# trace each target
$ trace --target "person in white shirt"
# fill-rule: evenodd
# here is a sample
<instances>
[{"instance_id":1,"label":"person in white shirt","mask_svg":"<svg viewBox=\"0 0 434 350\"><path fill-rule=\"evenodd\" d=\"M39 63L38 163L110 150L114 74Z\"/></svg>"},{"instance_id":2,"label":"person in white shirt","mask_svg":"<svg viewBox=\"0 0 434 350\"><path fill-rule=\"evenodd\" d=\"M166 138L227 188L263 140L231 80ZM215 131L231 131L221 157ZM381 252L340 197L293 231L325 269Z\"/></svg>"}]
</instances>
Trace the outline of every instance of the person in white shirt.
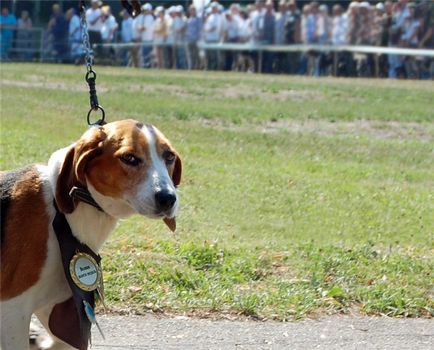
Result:
<instances>
[{"instance_id":1,"label":"person in white shirt","mask_svg":"<svg viewBox=\"0 0 434 350\"><path fill-rule=\"evenodd\" d=\"M250 13L250 16L252 24L252 38L254 43L259 43L261 34L263 31L264 26L265 6L265 1L263 0L258 0L254 3L256 8L254 11Z\"/></svg>"},{"instance_id":2,"label":"person in white shirt","mask_svg":"<svg viewBox=\"0 0 434 350\"><path fill-rule=\"evenodd\" d=\"M165 19L166 19L167 27L166 45L164 49L164 56L165 68L173 68L176 63L176 52L173 47L175 43L174 22L176 9L175 5L168 8L167 13Z\"/></svg>"},{"instance_id":3,"label":"person in white shirt","mask_svg":"<svg viewBox=\"0 0 434 350\"><path fill-rule=\"evenodd\" d=\"M348 36L347 32L348 30L348 24L347 15L343 11L341 5L337 4L333 6L333 14L331 34L331 41L333 45L343 45L347 44L347 40Z\"/></svg>"},{"instance_id":4,"label":"person in white shirt","mask_svg":"<svg viewBox=\"0 0 434 350\"><path fill-rule=\"evenodd\" d=\"M109 43L113 42L115 32L118 28L118 24L115 18L111 13L111 11L110 6L103 6L102 9L102 13L101 20L102 24L101 29L101 36L104 43Z\"/></svg>"},{"instance_id":5,"label":"person in white shirt","mask_svg":"<svg viewBox=\"0 0 434 350\"><path fill-rule=\"evenodd\" d=\"M140 67L141 65L140 60L141 62L141 55L140 51L141 36L140 25L143 20L143 14L139 15L133 19L132 26L132 40L136 45L132 47L130 51L131 57L131 62L130 62L133 67Z\"/></svg>"},{"instance_id":6,"label":"person in white shirt","mask_svg":"<svg viewBox=\"0 0 434 350\"><path fill-rule=\"evenodd\" d=\"M409 15L405 19L402 28L403 32L401 36L401 46L405 47L416 48L418 47L419 40L418 36L419 32L419 29L421 25L421 21L417 18L416 13L416 8L414 2L407 5ZM411 79L415 79L419 78L419 66L417 61L414 56L409 56L404 59L404 66L407 78Z\"/></svg>"},{"instance_id":7,"label":"person in white shirt","mask_svg":"<svg viewBox=\"0 0 434 350\"><path fill-rule=\"evenodd\" d=\"M133 20L133 41L136 43L142 43L140 51L140 46L132 48L132 62L135 67L141 66L147 68L151 67L151 60L152 46L153 34L154 18L152 14L152 5L149 3L145 3L141 8L141 14ZM140 52L142 57L140 65Z\"/></svg>"},{"instance_id":8,"label":"person in white shirt","mask_svg":"<svg viewBox=\"0 0 434 350\"><path fill-rule=\"evenodd\" d=\"M331 28L331 43L334 45L344 45L348 43L348 37L349 39L348 30L349 26L348 17L346 13L344 13L342 6L338 4L333 6L333 16ZM336 55L337 62L336 69L336 76L349 76L352 59L352 54L348 52L337 52Z\"/></svg>"},{"instance_id":9,"label":"person in white shirt","mask_svg":"<svg viewBox=\"0 0 434 350\"><path fill-rule=\"evenodd\" d=\"M86 19L88 27L89 36L91 44L96 44L102 42L101 36L102 20L102 13L101 8L102 2L98 0L92 0L90 8L86 10Z\"/></svg>"},{"instance_id":10,"label":"person in white shirt","mask_svg":"<svg viewBox=\"0 0 434 350\"><path fill-rule=\"evenodd\" d=\"M204 27L204 38L205 42L210 43L216 43L220 41L221 37L222 21L222 17L219 11L219 5L216 1L211 4L211 13L206 20Z\"/></svg>"},{"instance_id":11,"label":"person in white shirt","mask_svg":"<svg viewBox=\"0 0 434 350\"><path fill-rule=\"evenodd\" d=\"M133 40L133 19L126 10L122 10L122 16L123 18L121 24L121 39L122 43L131 43ZM123 48L120 52L121 61L122 65L128 65L130 49Z\"/></svg>"},{"instance_id":12,"label":"person in white shirt","mask_svg":"<svg viewBox=\"0 0 434 350\"><path fill-rule=\"evenodd\" d=\"M165 43L167 35L167 22L165 16L165 12L164 7L158 6L155 11L156 19L154 23L154 49L156 60L156 64L157 68L165 68L164 52L165 52L163 44Z\"/></svg>"},{"instance_id":13,"label":"person in white shirt","mask_svg":"<svg viewBox=\"0 0 434 350\"><path fill-rule=\"evenodd\" d=\"M237 43L239 39L239 33L240 29L239 26L239 22L233 17L232 12L228 10L225 14L222 26L223 38L223 42L230 43ZM228 71L232 70L233 62L234 64L234 59L237 55L237 52L231 50L223 51L224 61L224 70Z\"/></svg>"},{"instance_id":14,"label":"person in white shirt","mask_svg":"<svg viewBox=\"0 0 434 350\"><path fill-rule=\"evenodd\" d=\"M204 39L206 43L216 43L220 41L221 37L222 21L222 17L219 12L219 4L216 2L211 2L211 13L208 17L205 22L204 29ZM206 50L207 64L207 69L212 70L217 70L219 66L218 57L218 50Z\"/></svg>"},{"instance_id":15,"label":"person in white shirt","mask_svg":"<svg viewBox=\"0 0 434 350\"><path fill-rule=\"evenodd\" d=\"M174 38L174 43L175 57L176 61L174 65L177 69L187 69L186 59L185 40L185 35L187 27L187 24L183 14L184 10L181 4L175 7L174 16L173 20L172 27Z\"/></svg>"},{"instance_id":16,"label":"person in white shirt","mask_svg":"<svg viewBox=\"0 0 434 350\"><path fill-rule=\"evenodd\" d=\"M150 3L147 3L142 6L142 12L140 21L137 21L136 23L138 31L141 33L142 51L142 67L146 68L150 68L152 64L151 60L153 36L154 30L154 18L152 12L153 8Z\"/></svg>"},{"instance_id":17,"label":"person in white shirt","mask_svg":"<svg viewBox=\"0 0 434 350\"><path fill-rule=\"evenodd\" d=\"M115 33L118 28L118 24L115 18L111 13L110 6L106 5L101 8L102 13L101 20L102 24L101 29L101 36L103 43L111 43L114 41ZM111 63L114 60L115 54L113 47L105 48L102 50L104 59L109 59Z\"/></svg>"},{"instance_id":18,"label":"person in white shirt","mask_svg":"<svg viewBox=\"0 0 434 350\"><path fill-rule=\"evenodd\" d=\"M66 12L65 16L67 20L69 20L68 40L70 49L70 53L72 61L78 63L79 60L83 53L82 40L82 35L80 21L79 17L76 13L75 9L71 8Z\"/></svg>"}]
</instances>

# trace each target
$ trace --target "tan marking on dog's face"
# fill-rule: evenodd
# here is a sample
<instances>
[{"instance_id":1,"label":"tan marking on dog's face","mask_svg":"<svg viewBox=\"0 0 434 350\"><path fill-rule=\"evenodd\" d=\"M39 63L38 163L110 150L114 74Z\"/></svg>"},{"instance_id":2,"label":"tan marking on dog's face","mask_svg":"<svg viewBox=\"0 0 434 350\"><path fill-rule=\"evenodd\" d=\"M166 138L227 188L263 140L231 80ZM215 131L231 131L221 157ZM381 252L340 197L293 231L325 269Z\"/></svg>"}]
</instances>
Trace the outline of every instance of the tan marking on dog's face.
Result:
<instances>
[{"instance_id":1,"label":"tan marking on dog's face","mask_svg":"<svg viewBox=\"0 0 434 350\"><path fill-rule=\"evenodd\" d=\"M42 185L37 171L33 166L15 183L11 191L11 201L6 214L1 251L1 271L0 294L1 300L9 299L19 295L35 284L38 280L46 258L49 220L46 210L46 204L44 198Z\"/></svg>"},{"instance_id":2,"label":"tan marking on dog's face","mask_svg":"<svg viewBox=\"0 0 434 350\"><path fill-rule=\"evenodd\" d=\"M100 146L101 152L98 156L88 162L86 169L86 177L99 193L114 198L122 198L126 193L137 190L138 184L144 181L147 176L150 158L148 141L141 130L141 125L135 121L129 120L104 125L103 129L107 136ZM137 166L131 166L122 161L123 157L128 157L133 156L137 158L140 162Z\"/></svg>"},{"instance_id":3,"label":"tan marking on dog's face","mask_svg":"<svg viewBox=\"0 0 434 350\"><path fill-rule=\"evenodd\" d=\"M181 167L181 162L180 157L176 150L173 147L167 138L156 128L154 128L156 137L156 143L157 153L164 159L166 152L172 153L175 157L174 161L167 163L166 161L166 166L169 174L176 188L179 184L181 175L181 169L176 169Z\"/></svg>"},{"instance_id":4,"label":"tan marking on dog's face","mask_svg":"<svg viewBox=\"0 0 434 350\"><path fill-rule=\"evenodd\" d=\"M89 129L67 153L57 180L56 195L56 200L61 210L66 213L72 213L78 203L69 196L70 189L74 186L87 187L96 201L107 214L120 218L136 213L152 217L174 217L178 207L178 202L170 208L161 209L161 203L157 203L156 194L163 192L176 195L176 186L180 183L181 169L181 161L167 139L154 127L150 125L144 125L134 120L124 120Z\"/></svg>"}]
</instances>

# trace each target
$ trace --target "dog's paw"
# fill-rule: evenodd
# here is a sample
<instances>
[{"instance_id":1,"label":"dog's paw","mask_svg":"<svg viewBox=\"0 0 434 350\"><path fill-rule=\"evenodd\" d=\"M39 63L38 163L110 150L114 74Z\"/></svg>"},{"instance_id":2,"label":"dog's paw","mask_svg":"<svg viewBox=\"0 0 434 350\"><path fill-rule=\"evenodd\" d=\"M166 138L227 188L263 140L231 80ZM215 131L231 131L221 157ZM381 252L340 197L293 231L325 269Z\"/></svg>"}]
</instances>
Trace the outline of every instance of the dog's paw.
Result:
<instances>
[{"instance_id":1,"label":"dog's paw","mask_svg":"<svg viewBox=\"0 0 434 350\"><path fill-rule=\"evenodd\" d=\"M37 339L37 349L40 350L65 350L74 349L74 348L62 342L57 342L52 339L49 335L39 335Z\"/></svg>"}]
</instances>

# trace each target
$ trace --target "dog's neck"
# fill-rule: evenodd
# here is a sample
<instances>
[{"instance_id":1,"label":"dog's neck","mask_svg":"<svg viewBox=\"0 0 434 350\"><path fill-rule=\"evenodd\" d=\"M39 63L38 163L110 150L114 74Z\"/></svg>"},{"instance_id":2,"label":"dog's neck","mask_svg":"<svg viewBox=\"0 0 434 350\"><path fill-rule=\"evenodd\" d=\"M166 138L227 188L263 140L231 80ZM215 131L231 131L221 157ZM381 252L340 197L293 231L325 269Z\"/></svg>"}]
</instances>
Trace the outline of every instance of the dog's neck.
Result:
<instances>
[{"instance_id":1,"label":"dog's neck","mask_svg":"<svg viewBox=\"0 0 434 350\"><path fill-rule=\"evenodd\" d=\"M64 214L67 220L75 237L81 242L87 245L97 254L107 239L111 232L115 227L118 219L104 212L102 212L90 205L83 202L78 201L78 205L73 212L69 214ZM67 152L72 146L56 151L51 157L48 163L49 173L49 179L54 195L56 187L58 175L59 173Z\"/></svg>"},{"instance_id":2,"label":"dog's neck","mask_svg":"<svg viewBox=\"0 0 434 350\"><path fill-rule=\"evenodd\" d=\"M102 246L116 225L117 219L103 212L102 212L90 205L79 201L76 209L71 213L65 215L68 222L75 237L81 242L88 246L96 253L98 253Z\"/></svg>"}]
</instances>

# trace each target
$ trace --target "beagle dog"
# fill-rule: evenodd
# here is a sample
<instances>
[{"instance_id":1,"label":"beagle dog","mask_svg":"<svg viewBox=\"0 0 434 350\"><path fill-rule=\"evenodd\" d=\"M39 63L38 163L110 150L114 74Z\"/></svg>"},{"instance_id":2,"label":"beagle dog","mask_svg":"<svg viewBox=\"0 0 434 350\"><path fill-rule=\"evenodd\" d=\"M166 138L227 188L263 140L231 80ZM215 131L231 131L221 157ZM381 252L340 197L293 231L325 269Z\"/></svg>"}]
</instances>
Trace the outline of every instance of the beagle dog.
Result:
<instances>
[{"instance_id":1,"label":"beagle dog","mask_svg":"<svg viewBox=\"0 0 434 350\"><path fill-rule=\"evenodd\" d=\"M1 208L1 278L0 290L1 334L1 349L6 350L20 350L29 348L29 327L32 314L36 315L51 335L48 325L49 318L54 306L70 298L72 294L63 270L59 245L52 223L56 213L56 207L64 214L73 234L79 241L98 253L119 219L135 214L162 219L173 231L179 203L176 189L181 179L182 166L180 157L168 140L156 127L133 120L123 120L99 126L91 127L79 140L70 146L55 152L49 160L48 165L33 165L17 170L0 172ZM75 186L87 189L101 210L94 206L70 196L70 191ZM47 348L71 348L54 336Z\"/></svg>"}]
</instances>

